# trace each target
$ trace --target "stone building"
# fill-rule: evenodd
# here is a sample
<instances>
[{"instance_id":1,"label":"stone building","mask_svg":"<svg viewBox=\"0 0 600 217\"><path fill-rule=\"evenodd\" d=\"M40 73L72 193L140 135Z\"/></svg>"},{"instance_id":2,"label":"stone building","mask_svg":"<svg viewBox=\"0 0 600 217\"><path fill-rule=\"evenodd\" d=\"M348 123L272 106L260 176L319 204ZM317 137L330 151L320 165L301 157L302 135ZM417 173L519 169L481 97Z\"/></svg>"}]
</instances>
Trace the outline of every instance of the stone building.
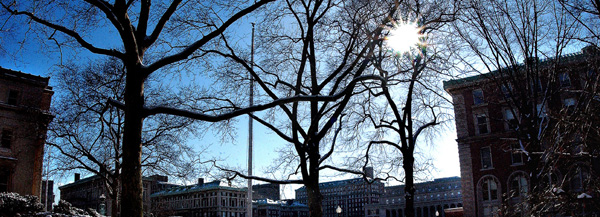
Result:
<instances>
[{"instance_id":1,"label":"stone building","mask_svg":"<svg viewBox=\"0 0 600 217\"><path fill-rule=\"evenodd\" d=\"M193 185L172 187L152 194L150 195L152 206L151 213L155 216L171 216L194 217L242 217L246 216L246 207L247 189L222 186L220 181L216 181L205 183L200 178L198 183Z\"/></svg>"},{"instance_id":2,"label":"stone building","mask_svg":"<svg viewBox=\"0 0 600 217\"><path fill-rule=\"evenodd\" d=\"M449 177L447 178L439 178L432 181L419 183L415 183L415 217L436 217L436 211L439 216L445 217L444 209L462 207L461 185L461 181L460 177ZM367 217L403 217L405 208L404 185L398 185L396 186L389 186L384 188L384 193L381 197L378 204L371 204L367 206Z\"/></svg>"},{"instance_id":3,"label":"stone building","mask_svg":"<svg viewBox=\"0 0 600 217\"><path fill-rule=\"evenodd\" d=\"M0 192L14 192L24 195L40 195L42 179L42 166L47 127L53 117L49 112L51 98L53 94L52 87L48 86L49 78L36 76L0 67Z\"/></svg>"},{"instance_id":4,"label":"stone building","mask_svg":"<svg viewBox=\"0 0 600 217\"><path fill-rule=\"evenodd\" d=\"M365 216L366 211L365 207L369 204L380 203L380 198L384 191L384 184L378 181L370 183L361 178L344 180L320 183L319 186L321 192L323 196L322 204L324 217L338 217L338 213L336 213L336 208L339 206L342 210L340 217L360 217ZM305 186L303 186L295 191L297 201L303 204L308 204L308 199Z\"/></svg>"},{"instance_id":5,"label":"stone building","mask_svg":"<svg viewBox=\"0 0 600 217\"><path fill-rule=\"evenodd\" d=\"M493 82L491 78L503 80L495 77L497 70L489 73L444 82L444 89L452 96L454 107L461 174L464 215L468 217L479 216L496 216L501 215L502 207L515 207L510 212L516 214L523 215L522 210L527 209L528 205L515 206L515 204L522 204L531 188L527 159L522 150L521 146L517 141L515 128L518 114L510 110L509 101L515 98L509 94L516 87L510 83L501 85ZM554 121L551 114L557 114L577 104L578 100L577 92L591 79L597 79L598 69L592 67L598 60L596 48L587 47L580 52L563 56L559 65L551 70L556 70L555 77L545 77L537 81L536 90L531 89L531 95L535 92L544 94L551 84L553 89L557 89L559 93L544 101L531 102L535 107L541 125ZM581 188L582 181L585 174L577 170L574 175L579 175L579 186L566 183L559 184L557 180L569 180L561 178L568 172L563 168L557 168L548 179L542 181L574 190ZM526 64L538 64L543 67L558 58L553 58L546 60L527 60L523 66L513 66L517 69L522 68ZM537 150L533 154L542 153L544 148L549 141L541 141L542 150ZM542 73L550 69L542 69Z\"/></svg>"},{"instance_id":6,"label":"stone building","mask_svg":"<svg viewBox=\"0 0 600 217\"><path fill-rule=\"evenodd\" d=\"M96 175L81 179L79 174L75 172L74 182L64 185L59 187L60 193L60 199L69 202L75 207L84 209L89 208L97 210L101 210L101 204L104 204L104 211L107 216L115 216L112 212L112 199L109 195L103 180L100 176ZM168 183L168 179L166 176L154 175L149 177L143 177L143 198L144 212L148 212L152 209L151 205L150 196L153 193L179 185Z\"/></svg>"},{"instance_id":7,"label":"stone building","mask_svg":"<svg viewBox=\"0 0 600 217\"><path fill-rule=\"evenodd\" d=\"M294 200L278 200L262 199L257 200L253 200L253 217L309 217L309 210L307 205L298 202Z\"/></svg>"},{"instance_id":8,"label":"stone building","mask_svg":"<svg viewBox=\"0 0 600 217\"><path fill-rule=\"evenodd\" d=\"M252 198L254 200L269 199L275 201L281 200L280 199L280 186L281 185L277 184L267 183L269 184L261 184L253 185L252 187L253 191Z\"/></svg>"}]
</instances>

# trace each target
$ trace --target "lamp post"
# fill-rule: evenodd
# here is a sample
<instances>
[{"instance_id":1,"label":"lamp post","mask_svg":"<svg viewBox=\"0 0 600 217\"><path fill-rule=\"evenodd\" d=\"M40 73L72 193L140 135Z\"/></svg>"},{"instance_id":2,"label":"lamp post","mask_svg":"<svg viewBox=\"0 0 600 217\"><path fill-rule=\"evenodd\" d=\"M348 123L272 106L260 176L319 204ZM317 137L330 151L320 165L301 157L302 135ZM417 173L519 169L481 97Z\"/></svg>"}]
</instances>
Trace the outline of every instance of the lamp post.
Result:
<instances>
[{"instance_id":1,"label":"lamp post","mask_svg":"<svg viewBox=\"0 0 600 217\"><path fill-rule=\"evenodd\" d=\"M336 213L338 214L338 217L342 216L341 215L342 210L340 206L338 205L336 209Z\"/></svg>"},{"instance_id":2,"label":"lamp post","mask_svg":"<svg viewBox=\"0 0 600 217\"><path fill-rule=\"evenodd\" d=\"M98 212L102 215L105 215L106 214L105 211L105 200L106 198L104 194L101 194L100 198L99 196L100 202L99 208Z\"/></svg>"}]
</instances>

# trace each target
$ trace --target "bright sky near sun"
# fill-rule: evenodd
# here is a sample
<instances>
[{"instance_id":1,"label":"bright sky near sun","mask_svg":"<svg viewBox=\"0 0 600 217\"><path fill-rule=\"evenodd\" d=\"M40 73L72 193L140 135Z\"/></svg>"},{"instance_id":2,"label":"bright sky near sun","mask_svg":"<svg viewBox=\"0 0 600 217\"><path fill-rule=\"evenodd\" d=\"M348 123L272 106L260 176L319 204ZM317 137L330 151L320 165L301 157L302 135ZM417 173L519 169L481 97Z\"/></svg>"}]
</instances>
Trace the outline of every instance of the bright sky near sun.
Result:
<instances>
[{"instance_id":1,"label":"bright sky near sun","mask_svg":"<svg viewBox=\"0 0 600 217\"><path fill-rule=\"evenodd\" d=\"M40 51L45 48L28 43L26 48L18 48L16 44L8 47L10 51L20 51L15 54L0 54L0 66L6 68L40 76L50 76L57 68L52 66L62 61L60 56L55 53L48 54ZM431 158L435 169L428 175L428 179L460 175L457 145L455 141L456 135L454 128L454 123L449 123L449 129L443 130L433 143L422 143L418 151L426 153L427 157ZM208 134L200 140L189 141L190 144L210 144L209 152L214 156L227 159L228 165L238 165L242 168L247 168L247 162L248 124L247 116L239 117L237 137L233 144L221 144L220 139ZM255 122L254 139L254 173L258 175L265 175L266 168L276 159L277 155L274 151L286 143L270 132L259 124ZM415 23L406 23L406 25L398 25L398 31L394 32L388 39L388 43L400 52L404 52L419 41L418 29ZM236 25L240 34L247 38L248 47L250 47L250 25L248 20L244 20ZM293 189L300 187L297 185L285 187L282 193L282 198L294 198ZM59 180L54 183L58 184L72 182L72 175L65 180ZM99 57L86 52L79 54L87 58L94 58ZM333 177L323 177L320 181L332 181ZM334 179L350 178L350 175L345 177L337 177ZM103 42L111 37L102 37ZM55 82L51 77L50 86ZM119 42L108 40L110 44Z\"/></svg>"}]
</instances>

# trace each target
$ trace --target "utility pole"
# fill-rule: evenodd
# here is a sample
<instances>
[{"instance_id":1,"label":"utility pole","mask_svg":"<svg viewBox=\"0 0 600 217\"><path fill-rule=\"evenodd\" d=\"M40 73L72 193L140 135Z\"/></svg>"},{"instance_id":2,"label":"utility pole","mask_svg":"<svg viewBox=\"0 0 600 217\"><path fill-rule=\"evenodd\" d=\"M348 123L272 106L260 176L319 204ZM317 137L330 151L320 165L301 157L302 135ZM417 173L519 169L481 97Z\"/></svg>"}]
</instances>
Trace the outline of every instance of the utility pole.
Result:
<instances>
[{"instance_id":1,"label":"utility pole","mask_svg":"<svg viewBox=\"0 0 600 217\"><path fill-rule=\"evenodd\" d=\"M248 142L249 142L248 147L248 176L252 177L252 170L253 162L252 164L253 146L253 120L250 114L249 119L249 123L248 127L249 131ZM247 217L252 217L252 179L248 179L247 205ZM255 23L252 23L252 27L251 50L251 65L252 71L254 68L254 45ZM249 107L253 107L253 100L254 78L250 73L250 76Z\"/></svg>"}]
</instances>

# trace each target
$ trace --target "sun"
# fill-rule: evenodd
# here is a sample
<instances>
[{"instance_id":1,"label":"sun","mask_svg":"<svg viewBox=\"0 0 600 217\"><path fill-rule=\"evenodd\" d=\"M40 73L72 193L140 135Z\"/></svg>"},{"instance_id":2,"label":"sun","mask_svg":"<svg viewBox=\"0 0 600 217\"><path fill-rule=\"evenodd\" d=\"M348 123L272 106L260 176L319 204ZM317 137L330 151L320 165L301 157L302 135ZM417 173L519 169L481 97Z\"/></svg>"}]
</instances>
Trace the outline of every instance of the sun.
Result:
<instances>
[{"instance_id":1,"label":"sun","mask_svg":"<svg viewBox=\"0 0 600 217\"><path fill-rule=\"evenodd\" d=\"M395 52L403 54L411 51L411 49L415 48L419 45L423 45L422 38L426 37L422 32L422 27L419 27L416 22L407 22L399 21L395 22L393 28L391 28L389 34L385 39L386 45L390 48Z\"/></svg>"}]
</instances>

